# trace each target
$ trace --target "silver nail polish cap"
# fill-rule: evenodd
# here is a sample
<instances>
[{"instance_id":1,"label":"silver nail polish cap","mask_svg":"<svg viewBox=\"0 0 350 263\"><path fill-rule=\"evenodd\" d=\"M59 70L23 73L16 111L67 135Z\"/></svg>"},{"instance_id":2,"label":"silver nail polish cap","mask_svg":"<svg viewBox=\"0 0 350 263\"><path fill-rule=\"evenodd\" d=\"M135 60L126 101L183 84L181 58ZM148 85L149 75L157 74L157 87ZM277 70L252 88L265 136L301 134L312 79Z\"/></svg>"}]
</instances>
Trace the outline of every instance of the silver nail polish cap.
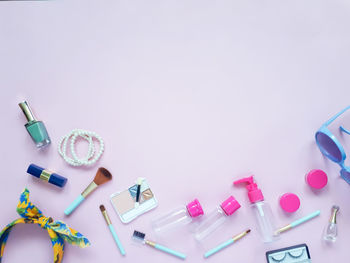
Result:
<instances>
[{"instance_id":1,"label":"silver nail polish cap","mask_svg":"<svg viewBox=\"0 0 350 263\"><path fill-rule=\"evenodd\" d=\"M28 104L27 101L22 101L24 102L19 103L19 106L22 110L27 119L28 123L29 122L35 121L35 117Z\"/></svg>"}]
</instances>

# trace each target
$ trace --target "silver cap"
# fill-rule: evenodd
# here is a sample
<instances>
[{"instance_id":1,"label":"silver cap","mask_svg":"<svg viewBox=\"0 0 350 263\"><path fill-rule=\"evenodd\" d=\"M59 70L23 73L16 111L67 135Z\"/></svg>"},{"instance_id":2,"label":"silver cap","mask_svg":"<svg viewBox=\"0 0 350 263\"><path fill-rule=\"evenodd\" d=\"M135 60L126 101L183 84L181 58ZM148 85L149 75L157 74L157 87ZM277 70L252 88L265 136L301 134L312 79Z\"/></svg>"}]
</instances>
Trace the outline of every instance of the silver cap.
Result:
<instances>
[{"instance_id":1,"label":"silver cap","mask_svg":"<svg viewBox=\"0 0 350 263\"><path fill-rule=\"evenodd\" d=\"M27 102L26 101L22 101L24 102L19 103L19 106L22 110L27 119L28 122L34 121L35 119L35 117L30 108Z\"/></svg>"}]
</instances>

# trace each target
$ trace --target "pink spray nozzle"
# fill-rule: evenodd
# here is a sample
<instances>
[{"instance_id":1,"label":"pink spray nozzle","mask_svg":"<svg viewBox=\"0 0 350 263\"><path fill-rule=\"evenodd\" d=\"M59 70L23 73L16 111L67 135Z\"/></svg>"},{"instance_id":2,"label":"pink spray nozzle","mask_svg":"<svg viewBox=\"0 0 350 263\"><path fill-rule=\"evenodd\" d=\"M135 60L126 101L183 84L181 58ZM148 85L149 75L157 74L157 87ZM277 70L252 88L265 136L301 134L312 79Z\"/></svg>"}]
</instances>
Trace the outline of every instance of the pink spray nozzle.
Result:
<instances>
[{"instance_id":1,"label":"pink spray nozzle","mask_svg":"<svg viewBox=\"0 0 350 263\"><path fill-rule=\"evenodd\" d=\"M196 199L186 205L189 214L190 214L191 217L197 217L204 214L203 210L200 203L199 203L198 199Z\"/></svg>"},{"instance_id":2,"label":"pink spray nozzle","mask_svg":"<svg viewBox=\"0 0 350 263\"><path fill-rule=\"evenodd\" d=\"M251 176L249 177L243 178L239 180L235 181L234 180L234 185L239 185L237 184L245 183L246 184L246 188L248 191L248 196L251 203L259 202L264 200L264 197L261 190L258 187L254 180L253 176Z\"/></svg>"},{"instance_id":3,"label":"pink spray nozzle","mask_svg":"<svg viewBox=\"0 0 350 263\"><path fill-rule=\"evenodd\" d=\"M237 200L232 196L229 197L229 198L224 201L221 205L221 207L225 213L227 215L231 215L237 210L241 207Z\"/></svg>"}]
</instances>

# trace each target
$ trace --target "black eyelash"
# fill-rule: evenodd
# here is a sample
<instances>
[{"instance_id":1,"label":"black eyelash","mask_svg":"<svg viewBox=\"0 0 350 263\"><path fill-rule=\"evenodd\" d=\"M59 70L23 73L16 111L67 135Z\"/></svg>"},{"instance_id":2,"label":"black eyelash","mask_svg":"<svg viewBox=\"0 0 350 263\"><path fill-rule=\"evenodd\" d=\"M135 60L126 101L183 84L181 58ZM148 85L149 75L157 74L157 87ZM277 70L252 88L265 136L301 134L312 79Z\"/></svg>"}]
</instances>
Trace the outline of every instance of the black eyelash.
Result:
<instances>
[{"instance_id":1,"label":"black eyelash","mask_svg":"<svg viewBox=\"0 0 350 263\"><path fill-rule=\"evenodd\" d=\"M291 252L288 252L289 256L291 256L293 258L297 258L301 257L304 253L305 250L302 250L301 254L300 254L297 256L292 255Z\"/></svg>"},{"instance_id":2,"label":"black eyelash","mask_svg":"<svg viewBox=\"0 0 350 263\"><path fill-rule=\"evenodd\" d=\"M283 258L279 260L275 259L272 255L271 258L274 262L282 262L286 257L287 253L285 253Z\"/></svg>"}]
</instances>

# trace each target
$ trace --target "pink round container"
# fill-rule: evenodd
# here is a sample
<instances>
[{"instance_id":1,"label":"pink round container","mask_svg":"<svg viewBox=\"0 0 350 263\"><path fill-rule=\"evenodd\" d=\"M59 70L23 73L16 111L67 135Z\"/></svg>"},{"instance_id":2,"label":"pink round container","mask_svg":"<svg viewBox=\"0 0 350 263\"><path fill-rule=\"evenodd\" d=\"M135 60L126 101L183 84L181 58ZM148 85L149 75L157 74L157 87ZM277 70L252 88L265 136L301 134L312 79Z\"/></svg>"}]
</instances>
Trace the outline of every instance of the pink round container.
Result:
<instances>
[{"instance_id":1,"label":"pink round container","mask_svg":"<svg viewBox=\"0 0 350 263\"><path fill-rule=\"evenodd\" d=\"M318 169L313 169L315 170L311 170L308 174L307 173L305 178L308 185L313 188L316 189L320 189L324 188L327 184L328 180L327 174L323 171Z\"/></svg>"},{"instance_id":2,"label":"pink round container","mask_svg":"<svg viewBox=\"0 0 350 263\"><path fill-rule=\"evenodd\" d=\"M300 200L298 196L292 193L284 193L280 198L279 202L281 207L285 212L292 213L298 210L300 206Z\"/></svg>"}]
</instances>

